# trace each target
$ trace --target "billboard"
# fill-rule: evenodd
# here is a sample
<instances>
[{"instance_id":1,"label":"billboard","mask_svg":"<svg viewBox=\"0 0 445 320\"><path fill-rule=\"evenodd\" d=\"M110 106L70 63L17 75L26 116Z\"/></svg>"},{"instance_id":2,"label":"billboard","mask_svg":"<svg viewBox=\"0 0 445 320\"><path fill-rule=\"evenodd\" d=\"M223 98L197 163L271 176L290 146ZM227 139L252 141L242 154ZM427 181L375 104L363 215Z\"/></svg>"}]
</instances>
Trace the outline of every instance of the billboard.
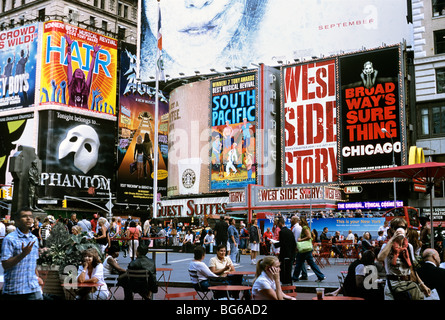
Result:
<instances>
[{"instance_id":1,"label":"billboard","mask_svg":"<svg viewBox=\"0 0 445 320\"><path fill-rule=\"evenodd\" d=\"M257 123L258 77L256 72L247 72L228 77L222 77L211 81L211 114L210 119L212 131L210 148L211 152L210 190L242 188L250 184L256 183L256 137Z\"/></svg>"},{"instance_id":2,"label":"billboard","mask_svg":"<svg viewBox=\"0 0 445 320\"><path fill-rule=\"evenodd\" d=\"M205 75L212 69L222 72L228 67L234 69L245 66L250 67L251 63L271 65L278 65L278 61L287 62L297 58L336 54L377 47L384 43L388 45L399 43L404 39L413 45L407 20L407 0L300 0L296 1L278 0L223 0L219 1L208 1L204 4L190 5L187 1L179 3L164 0L160 2L162 41L165 73L174 78L181 74L194 75L196 70ZM142 10L140 27L141 45L141 79L147 79L154 75L157 58L158 0L142 0Z\"/></svg>"},{"instance_id":3,"label":"billboard","mask_svg":"<svg viewBox=\"0 0 445 320\"><path fill-rule=\"evenodd\" d=\"M169 108L170 115L169 124L169 164L168 195L170 196L209 193L209 170L208 166L209 162L209 138L210 134L209 121L210 113L209 106L210 102L209 97L210 79L183 85L172 91L170 95Z\"/></svg>"},{"instance_id":4,"label":"billboard","mask_svg":"<svg viewBox=\"0 0 445 320\"><path fill-rule=\"evenodd\" d=\"M153 165L154 151L155 109L156 98L154 89L142 84L136 80L135 67L136 63L135 46L124 44L121 53L120 93L118 125L118 170L117 175L118 183L117 198L119 202L150 205L153 200L153 187L154 169ZM158 163L158 188L157 192L166 197L167 192L168 160L168 102L161 92L158 107L158 150L159 154Z\"/></svg>"},{"instance_id":5,"label":"billboard","mask_svg":"<svg viewBox=\"0 0 445 320\"><path fill-rule=\"evenodd\" d=\"M284 185L323 183L329 183L337 180L337 110L336 101L337 97L336 76L336 59L320 61L282 67L282 75L283 91L282 95L283 121L284 134L282 136L283 156L282 156L284 175L283 173Z\"/></svg>"},{"instance_id":6,"label":"billboard","mask_svg":"<svg viewBox=\"0 0 445 320\"><path fill-rule=\"evenodd\" d=\"M9 170L9 158L15 154L18 150L19 145L32 147L35 148L36 141L35 140L34 112L26 113L0 116L0 185L11 185L13 178Z\"/></svg>"},{"instance_id":7,"label":"billboard","mask_svg":"<svg viewBox=\"0 0 445 320\"><path fill-rule=\"evenodd\" d=\"M393 163L393 154L395 158L395 165L402 165L402 155L406 153L404 126L405 122L404 113L403 85L399 76L401 72L401 48L397 46L358 53L340 57L339 62L340 93L339 124L341 135L339 140L340 156L340 167L341 173L347 173L391 167Z\"/></svg>"},{"instance_id":8,"label":"billboard","mask_svg":"<svg viewBox=\"0 0 445 320\"><path fill-rule=\"evenodd\" d=\"M58 21L49 21L44 23L43 28L41 63L40 94L40 105L57 104L100 112L114 115L116 111L116 93L117 83L116 79L117 61L117 40L71 25Z\"/></svg>"},{"instance_id":9,"label":"billboard","mask_svg":"<svg viewBox=\"0 0 445 320\"><path fill-rule=\"evenodd\" d=\"M0 32L0 111L25 107L30 107L34 105L36 81L36 67L38 52L38 45L39 23L22 26Z\"/></svg>"},{"instance_id":10,"label":"billboard","mask_svg":"<svg viewBox=\"0 0 445 320\"><path fill-rule=\"evenodd\" d=\"M56 110L41 110L39 114L39 129L38 156L42 162L42 169L40 185L44 190L43 194L47 197L63 198L65 195L79 197L88 196L88 190L91 186L96 188L96 195L109 195L109 180L113 175L114 165L115 121L112 116L98 118L89 116L89 112L77 113L72 113Z\"/></svg>"}]
</instances>

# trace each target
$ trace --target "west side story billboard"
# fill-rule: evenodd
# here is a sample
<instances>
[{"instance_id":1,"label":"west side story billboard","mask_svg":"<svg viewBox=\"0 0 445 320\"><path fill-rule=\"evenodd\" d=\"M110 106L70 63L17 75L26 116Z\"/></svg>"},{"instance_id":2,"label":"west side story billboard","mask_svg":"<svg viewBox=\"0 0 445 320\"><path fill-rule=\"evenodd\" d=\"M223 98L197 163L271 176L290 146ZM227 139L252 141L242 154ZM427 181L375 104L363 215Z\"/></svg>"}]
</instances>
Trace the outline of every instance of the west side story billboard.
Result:
<instances>
[{"instance_id":1,"label":"west side story billboard","mask_svg":"<svg viewBox=\"0 0 445 320\"><path fill-rule=\"evenodd\" d=\"M392 167L393 151L395 158L395 165L401 165L403 156L406 155L405 126L404 88L401 66L401 46L386 48L353 54L339 57L339 79L340 94L339 125L341 134L339 139L340 157L340 173L346 173Z\"/></svg>"},{"instance_id":2,"label":"west side story billboard","mask_svg":"<svg viewBox=\"0 0 445 320\"><path fill-rule=\"evenodd\" d=\"M116 93L117 83L116 79L117 65L117 40L59 21L49 21L44 23L43 28L40 85L40 95L39 99L41 105L63 105L115 115L116 111Z\"/></svg>"},{"instance_id":3,"label":"west side story billboard","mask_svg":"<svg viewBox=\"0 0 445 320\"><path fill-rule=\"evenodd\" d=\"M336 59L326 60L283 67L282 76L283 91L282 95L284 131L282 136L284 149L283 160L284 164L283 168L284 185L305 184L332 182L337 181L337 146L336 65Z\"/></svg>"},{"instance_id":4,"label":"west side story billboard","mask_svg":"<svg viewBox=\"0 0 445 320\"><path fill-rule=\"evenodd\" d=\"M336 54L360 50L364 47L373 48L380 46L384 43L388 45L400 43L405 38L411 45L410 27L407 22L407 0L300 0L296 1L280 0L221 0L219 1L208 1L203 5L191 5L186 1L180 3L169 1L160 1L162 40L165 73L174 78L180 74L195 75L194 71L198 70L203 74L210 73L210 68L222 72L225 68L250 67L251 63L271 65L278 65L278 61L292 61L297 58ZM142 0L141 29L141 79L147 79L154 75L157 58L158 0Z\"/></svg>"},{"instance_id":5,"label":"west side story billboard","mask_svg":"<svg viewBox=\"0 0 445 320\"><path fill-rule=\"evenodd\" d=\"M0 111L34 106L36 82L36 71L38 52L38 44L39 24L35 23L6 30L0 32Z\"/></svg>"}]
</instances>

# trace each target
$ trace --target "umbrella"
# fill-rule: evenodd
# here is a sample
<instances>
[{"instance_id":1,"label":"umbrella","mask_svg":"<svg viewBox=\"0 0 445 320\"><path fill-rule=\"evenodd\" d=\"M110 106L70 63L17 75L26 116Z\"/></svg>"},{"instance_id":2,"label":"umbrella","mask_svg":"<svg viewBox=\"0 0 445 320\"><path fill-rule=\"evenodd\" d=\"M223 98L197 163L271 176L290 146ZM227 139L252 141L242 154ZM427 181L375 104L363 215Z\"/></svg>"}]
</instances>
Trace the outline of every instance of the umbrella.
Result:
<instances>
[{"instance_id":1,"label":"umbrella","mask_svg":"<svg viewBox=\"0 0 445 320\"><path fill-rule=\"evenodd\" d=\"M423 179L427 183L430 194L430 208L431 240L431 247L434 247L433 218L433 211L431 189L433 185L445 179L445 163L433 162L428 162L424 163L400 166L388 168L365 171L360 172L340 174L341 176L350 177L357 179L368 179L391 178L419 179Z\"/></svg>"}]
</instances>

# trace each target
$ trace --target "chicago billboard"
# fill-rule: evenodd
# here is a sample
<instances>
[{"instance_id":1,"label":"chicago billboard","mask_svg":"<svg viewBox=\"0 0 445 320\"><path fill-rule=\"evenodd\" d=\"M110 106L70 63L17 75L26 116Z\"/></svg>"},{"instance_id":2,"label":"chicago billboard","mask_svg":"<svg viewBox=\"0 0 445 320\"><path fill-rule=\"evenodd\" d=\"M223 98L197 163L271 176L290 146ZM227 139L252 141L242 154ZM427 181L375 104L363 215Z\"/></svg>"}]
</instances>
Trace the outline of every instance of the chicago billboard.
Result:
<instances>
[{"instance_id":1,"label":"chicago billboard","mask_svg":"<svg viewBox=\"0 0 445 320\"><path fill-rule=\"evenodd\" d=\"M402 165L402 155L406 155L405 130L405 116L403 83L399 76L401 72L401 50L400 46L396 46L339 57L340 98L341 106L339 110L339 124L341 135L339 140L340 152L340 167L341 173L348 173L389 167L393 165L393 154L395 159L395 165Z\"/></svg>"},{"instance_id":2,"label":"chicago billboard","mask_svg":"<svg viewBox=\"0 0 445 320\"><path fill-rule=\"evenodd\" d=\"M116 93L117 83L116 79L117 61L117 40L74 26L58 21L49 21L44 23L43 27L40 86L40 105L65 105L114 115L116 111Z\"/></svg>"},{"instance_id":3,"label":"chicago billboard","mask_svg":"<svg viewBox=\"0 0 445 320\"><path fill-rule=\"evenodd\" d=\"M147 86L136 80L136 64L135 45L123 44L121 55L120 94L118 125L118 170L117 175L118 183L117 196L118 202L150 205L153 199L154 157L155 107L156 98L154 89ZM158 188L157 192L165 197L167 193L168 159L168 100L160 93L158 120Z\"/></svg>"},{"instance_id":4,"label":"chicago billboard","mask_svg":"<svg viewBox=\"0 0 445 320\"><path fill-rule=\"evenodd\" d=\"M38 44L39 24L31 24L29 25L21 26L10 30L0 31L0 111L25 107L30 107L34 105L36 81L36 69L38 53Z\"/></svg>"},{"instance_id":5,"label":"chicago billboard","mask_svg":"<svg viewBox=\"0 0 445 320\"><path fill-rule=\"evenodd\" d=\"M336 101L337 97L336 78L336 59L325 60L283 67L282 74L283 91L282 96L282 105L284 109L282 118L284 131L282 136L283 154L282 158L284 171L283 178L283 185L324 183L337 181L337 110Z\"/></svg>"}]
</instances>

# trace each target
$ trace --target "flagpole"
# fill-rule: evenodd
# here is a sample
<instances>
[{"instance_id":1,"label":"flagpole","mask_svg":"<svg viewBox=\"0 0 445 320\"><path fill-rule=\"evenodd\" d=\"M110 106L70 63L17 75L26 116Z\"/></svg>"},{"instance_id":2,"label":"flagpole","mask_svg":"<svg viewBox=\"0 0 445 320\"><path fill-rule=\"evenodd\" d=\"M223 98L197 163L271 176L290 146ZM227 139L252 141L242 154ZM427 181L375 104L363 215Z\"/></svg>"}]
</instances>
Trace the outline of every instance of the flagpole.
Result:
<instances>
[{"instance_id":1,"label":"flagpole","mask_svg":"<svg viewBox=\"0 0 445 320\"><path fill-rule=\"evenodd\" d=\"M154 165L153 188L153 218L157 218L157 200L158 178L158 162L159 158L158 149L158 120L159 98L159 64L158 66L159 61L156 61L156 86L155 91L156 89L155 100L155 121L154 144ZM160 8L160 0L158 0L158 39L159 37L159 30ZM158 55L159 53L159 43L157 46ZM159 55L158 58L159 60Z\"/></svg>"}]
</instances>

